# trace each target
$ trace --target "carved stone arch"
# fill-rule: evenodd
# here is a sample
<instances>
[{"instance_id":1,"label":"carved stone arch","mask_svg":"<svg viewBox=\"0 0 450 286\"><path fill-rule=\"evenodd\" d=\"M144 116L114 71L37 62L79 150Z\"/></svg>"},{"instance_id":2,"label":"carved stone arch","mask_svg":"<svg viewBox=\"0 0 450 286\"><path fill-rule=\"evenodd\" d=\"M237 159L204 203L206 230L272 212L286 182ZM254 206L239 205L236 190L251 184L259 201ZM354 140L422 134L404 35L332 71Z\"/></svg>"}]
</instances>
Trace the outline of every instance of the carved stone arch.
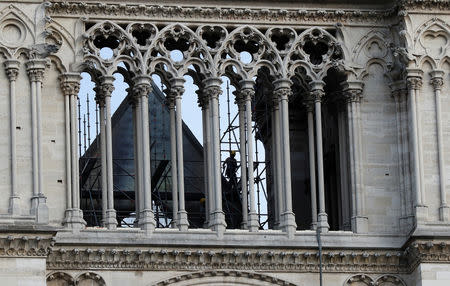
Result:
<instances>
[{"instance_id":1,"label":"carved stone arch","mask_svg":"<svg viewBox=\"0 0 450 286\"><path fill-rule=\"evenodd\" d=\"M75 286L75 280L70 274L63 272L57 271L59 272L53 272L48 275L47 276L46 281L46 285L49 286Z\"/></svg>"},{"instance_id":2,"label":"carved stone arch","mask_svg":"<svg viewBox=\"0 0 450 286\"><path fill-rule=\"evenodd\" d=\"M304 31L298 36L291 49L287 54L284 60L284 65L288 73L287 76L290 77L294 74L299 62L307 71L309 77L320 80L325 77L329 69L333 67L344 70L344 53L341 45L334 36L322 28L318 27L313 27Z\"/></svg>"},{"instance_id":3,"label":"carved stone arch","mask_svg":"<svg viewBox=\"0 0 450 286\"><path fill-rule=\"evenodd\" d=\"M443 69L445 64L448 63L446 64L450 65L450 56L446 56L440 60L438 64L438 69Z\"/></svg>"},{"instance_id":4,"label":"carved stone arch","mask_svg":"<svg viewBox=\"0 0 450 286\"><path fill-rule=\"evenodd\" d=\"M394 275L382 275L375 280L374 286L406 286L405 282L399 277Z\"/></svg>"},{"instance_id":5,"label":"carved stone arch","mask_svg":"<svg viewBox=\"0 0 450 286\"><path fill-rule=\"evenodd\" d=\"M157 66L163 63L168 67L168 72L170 72L173 77L182 77L188 70L191 65L196 65L201 73L206 76L210 77L216 74L211 55L204 41L196 33L186 26L180 23L176 23L165 27L155 35L154 39L148 50L144 56L145 62L148 68L147 74L151 74L155 72ZM177 62L173 61L170 54L174 50L180 50L183 54L183 59Z\"/></svg>"},{"instance_id":6,"label":"carved stone arch","mask_svg":"<svg viewBox=\"0 0 450 286\"><path fill-rule=\"evenodd\" d=\"M346 286L372 286L374 282L372 278L371 277L364 274L356 274L358 275L353 275L348 278L344 283L343 285Z\"/></svg>"},{"instance_id":7,"label":"carved stone arch","mask_svg":"<svg viewBox=\"0 0 450 286\"><path fill-rule=\"evenodd\" d=\"M75 285L80 286L105 286L106 284L104 280L99 274L92 272L85 272L78 275L75 279Z\"/></svg>"},{"instance_id":8,"label":"carved stone arch","mask_svg":"<svg viewBox=\"0 0 450 286\"><path fill-rule=\"evenodd\" d=\"M376 64L380 65L383 69L383 75L387 78L389 82L392 82L392 76L390 72L391 70L391 65L383 59L377 58L372 58L367 61L362 70L358 73L357 72L356 80L363 80L369 73L370 66Z\"/></svg>"},{"instance_id":9,"label":"carved stone arch","mask_svg":"<svg viewBox=\"0 0 450 286\"><path fill-rule=\"evenodd\" d=\"M2 35L7 27L11 25L10 29L14 29L18 39L11 43L10 44L6 43L6 46L10 48L16 48L24 44L31 45L35 43L34 24L32 20L22 11L18 8L12 4L0 11L0 45L5 44ZM25 33L29 33L31 37L31 41L27 43L26 42L28 34ZM21 33L20 35L17 33Z\"/></svg>"},{"instance_id":10,"label":"carved stone arch","mask_svg":"<svg viewBox=\"0 0 450 286\"><path fill-rule=\"evenodd\" d=\"M437 69L438 65L438 62L430 56L426 55L426 56L421 57L419 62L418 63L418 67L422 69L427 62L432 68L433 69Z\"/></svg>"},{"instance_id":11,"label":"carved stone arch","mask_svg":"<svg viewBox=\"0 0 450 286\"><path fill-rule=\"evenodd\" d=\"M367 59L376 58L385 58L389 52L389 48L386 44L389 39L389 35L378 30L371 30L368 34L361 38L358 42L354 47L352 51L352 55L351 62L358 64L365 64Z\"/></svg>"},{"instance_id":12,"label":"carved stone arch","mask_svg":"<svg viewBox=\"0 0 450 286\"><path fill-rule=\"evenodd\" d=\"M251 79L252 77L257 75L258 70L262 67L266 67L275 78L281 78L283 74L283 66L281 57L278 51L272 42L267 37L254 27L248 26L242 26L232 31L224 41L223 40L222 46L217 52L214 59L214 62L218 70L218 76L224 75L228 72L227 70L231 66L236 68L236 72L243 79ZM250 63L243 63L240 59L240 53L243 51L249 52L252 56Z\"/></svg>"},{"instance_id":13,"label":"carved stone arch","mask_svg":"<svg viewBox=\"0 0 450 286\"><path fill-rule=\"evenodd\" d=\"M51 62L52 63L54 64L57 70L61 75L69 70L67 68L59 57L55 55L50 55L46 58L49 58Z\"/></svg>"},{"instance_id":14,"label":"carved stone arch","mask_svg":"<svg viewBox=\"0 0 450 286\"><path fill-rule=\"evenodd\" d=\"M226 285L233 286L231 285L240 286L238 285L247 286L265 286L274 285L295 286L295 284L265 274L254 272L247 272L230 270L228 271L208 271L192 273L177 276L149 285L150 286L182 286L195 285L199 286L214 285L222 286Z\"/></svg>"},{"instance_id":15,"label":"carved stone arch","mask_svg":"<svg viewBox=\"0 0 450 286\"><path fill-rule=\"evenodd\" d=\"M4 58L2 59L10 59L14 56L13 55L10 51L10 50L5 47L0 46L0 56Z\"/></svg>"},{"instance_id":16,"label":"carved stone arch","mask_svg":"<svg viewBox=\"0 0 450 286\"><path fill-rule=\"evenodd\" d=\"M121 62L125 62L131 71L137 73L142 73L145 68L142 55L133 40L131 35L128 33L121 27L115 23L106 20L98 23L93 26L83 34L83 45L84 61L88 61L93 62L104 75L111 75L117 70L117 65ZM100 50L104 47L109 47L113 52L113 56L109 59L103 59L100 55Z\"/></svg>"},{"instance_id":17,"label":"carved stone arch","mask_svg":"<svg viewBox=\"0 0 450 286\"><path fill-rule=\"evenodd\" d=\"M65 41L72 51L75 52L75 39L73 35L62 25L57 22L57 21L53 20L46 28L46 33L49 35L45 38L58 37L59 37L61 41Z\"/></svg>"},{"instance_id":18,"label":"carved stone arch","mask_svg":"<svg viewBox=\"0 0 450 286\"><path fill-rule=\"evenodd\" d=\"M447 55L450 48L450 25L446 22L438 18L434 18L424 23L415 31L414 38L414 53L421 55L428 55L436 59L439 59Z\"/></svg>"},{"instance_id":19,"label":"carved stone arch","mask_svg":"<svg viewBox=\"0 0 450 286\"><path fill-rule=\"evenodd\" d=\"M197 28L196 33L200 39L204 41L204 43L208 48L212 56L217 52L222 45L223 41L227 38L228 34L228 32L226 28L222 26L218 25L202 25Z\"/></svg>"}]
</instances>

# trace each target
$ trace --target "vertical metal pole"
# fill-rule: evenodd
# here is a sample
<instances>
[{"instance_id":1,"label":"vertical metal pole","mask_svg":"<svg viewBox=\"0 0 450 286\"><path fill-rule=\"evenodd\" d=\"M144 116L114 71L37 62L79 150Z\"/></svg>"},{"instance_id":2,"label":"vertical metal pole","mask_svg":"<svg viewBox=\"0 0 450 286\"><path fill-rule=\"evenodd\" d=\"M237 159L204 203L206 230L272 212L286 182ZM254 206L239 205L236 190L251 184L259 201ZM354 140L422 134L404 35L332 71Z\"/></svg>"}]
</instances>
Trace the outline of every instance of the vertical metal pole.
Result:
<instances>
[{"instance_id":1,"label":"vertical metal pole","mask_svg":"<svg viewBox=\"0 0 450 286\"><path fill-rule=\"evenodd\" d=\"M89 94L86 95L87 101L86 99L87 107L87 137L88 135L87 140L89 147L91 143L91 139L90 132L91 134L90 127L90 113L89 98Z\"/></svg>"},{"instance_id":2,"label":"vertical metal pole","mask_svg":"<svg viewBox=\"0 0 450 286\"><path fill-rule=\"evenodd\" d=\"M80 99L77 95L78 116L78 142L79 156L81 156L82 152L82 141L81 120L81 106Z\"/></svg>"}]
</instances>

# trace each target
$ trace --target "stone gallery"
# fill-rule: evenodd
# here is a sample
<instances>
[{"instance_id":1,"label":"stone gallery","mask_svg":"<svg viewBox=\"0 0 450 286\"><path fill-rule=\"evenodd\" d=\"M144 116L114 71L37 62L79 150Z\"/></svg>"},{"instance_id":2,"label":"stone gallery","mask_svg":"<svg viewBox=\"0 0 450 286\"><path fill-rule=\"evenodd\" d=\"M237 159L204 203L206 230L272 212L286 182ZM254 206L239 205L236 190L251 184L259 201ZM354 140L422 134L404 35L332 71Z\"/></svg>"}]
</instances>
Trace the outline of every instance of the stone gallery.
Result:
<instances>
[{"instance_id":1,"label":"stone gallery","mask_svg":"<svg viewBox=\"0 0 450 286\"><path fill-rule=\"evenodd\" d=\"M166 0L144 1L0 0L0 135L0 285L142 285L210 285L439 286L450 285L450 129L450 2L446 0L348 0L248 1Z\"/></svg>"}]
</instances>

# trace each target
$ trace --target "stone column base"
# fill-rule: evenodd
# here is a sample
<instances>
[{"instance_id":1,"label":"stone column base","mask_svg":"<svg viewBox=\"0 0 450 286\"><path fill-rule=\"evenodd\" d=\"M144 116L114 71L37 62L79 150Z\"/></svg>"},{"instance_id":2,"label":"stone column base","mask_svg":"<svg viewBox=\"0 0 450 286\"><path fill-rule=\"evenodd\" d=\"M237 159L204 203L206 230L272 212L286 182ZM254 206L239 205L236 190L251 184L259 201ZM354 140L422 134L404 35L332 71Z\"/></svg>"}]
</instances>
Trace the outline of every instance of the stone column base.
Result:
<instances>
[{"instance_id":1,"label":"stone column base","mask_svg":"<svg viewBox=\"0 0 450 286\"><path fill-rule=\"evenodd\" d=\"M32 204L31 211L31 215L34 215L36 219L36 223L39 224L48 224L49 220L49 215L48 208L46 204L46 197L42 194L38 194L37 196L33 196L31 199L31 206Z\"/></svg>"},{"instance_id":2,"label":"stone column base","mask_svg":"<svg viewBox=\"0 0 450 286\"><path fill-rule=\"evenodd\" d=\"M297 226L295 220L295 216L293 212L286 212L282 214L281 215L280 229L284 232L286 232L289 238L293 238L296 231Z\"/></svg>"},{"instance_id":3,"label":"stone column base","mask_svg":"<svg viewBox=\"0 0 450 286\"><path fill-rule=\"evenodd\" d=\"M328 217L326 213L319 213L318 216L317 228L320 228L320 232L323 233L328 233L330 227L328 223Z\"/></svg>"},{"instance_id":4,"label":"stone column base","mask_svg":"<svg viewBox=\"0 0 450 286\"><path fill-rule=\"evenodd\" d=\"M417 205L413 208L415 208L415 212L416 222L418 224L426 222L428 217L428 207L424 205Z\"/></svg>"},{"instance_id":5,"label":"stone column base","mask_svg":"<svg viewBox=\"0 0 450 286\"><path fill-rule=\"evenodd\" d=\"M117 226L116 211L113 209L108 209L107 211L106 209L106 214L105 225L108 229L113 230L117 228Z\"/></svg>"},{"instance_id":6,"label":"stone column base","mask_svg":"<svg viewBox=\"0 0 450 286\"><path fill-rule=\"evenodd\" d=\"M187 212L185 211L178 211L178 226L180 231L187 231L189 227L188 217L187 216Z\"/></svg>"},{"instance_id":7,"label":"stone column base","mask_svg":"<svg viewBox=\"0 0 450 286\"><path fill-rule=\"evenodd\" d=\"M255 213L250 213L248 217L248 222L247 227L250 232L255 232L259 230L259 228L258 215Z\"/></svg>"},{"instance_id":8,"label":"stone column base","mask_svg":"<svg viewBox=\"0 0 450 286\"><path fill-rule=\"evenodd\" d=\"M86 222L83 218L83 214L81 210L79 209L66 209L66 213L65 218L63 223L66 228L73 229L82 229L86 226Z\"/></svg>"},{"instance_id":9,"label":"stone column base","mask_svg":"<svg viewBox=\"0 0 450 286\"><path fill-rule=\"evenodd\" d=\"M19 196L12 196L10 197L9 206L9 210L8 208L9 214L14 215L20 215L20 208L19 204L20 198Z\"/></svg>"},{"instance_id":10,"label":"stone column base","mask_svg":"<svg viewBox=\"0 0 450 286\"><path fill-rule=\"evenodd\" d=\"M445 205L442 205L439 209L439 217L441 221L449 221L450 214L450 210L449 206Z\"/></svg>"},{"instance_id":11,"label":"stone column base","mask_svg":"<svg viewBox=\"0 0 450 286\"><path fill-rule=\"evenodd\" d=\"M216 211L210 214L210 227L212 230L217 232L219 236L223 235L223 234L225 231L227 224L226 226L225 216L223 211Z\"/></svg>"},{"instance_id":12,"label":"stone column base","mask_svg":"<svg viewBox=\"0 0 450 286\"><path fill-rule=\"evenodd\" d=\"M139 227L143 230L149 231L153 231L154 230L156 225L153 212L151 211L153 210L146 209L144 210L142 210L139 215L138 227Z\"/></svg>"},{"instance_id":13,"label":"stone column base","mask_svg":"<svg viewBox=\"0 0 450 286\"><path fill-rule=\"evenodd\" d=\"M355 233L368 233L368 217L362 216L354 216L356 217L352 217L352 231Z\"/></svg>"}]
</instances>

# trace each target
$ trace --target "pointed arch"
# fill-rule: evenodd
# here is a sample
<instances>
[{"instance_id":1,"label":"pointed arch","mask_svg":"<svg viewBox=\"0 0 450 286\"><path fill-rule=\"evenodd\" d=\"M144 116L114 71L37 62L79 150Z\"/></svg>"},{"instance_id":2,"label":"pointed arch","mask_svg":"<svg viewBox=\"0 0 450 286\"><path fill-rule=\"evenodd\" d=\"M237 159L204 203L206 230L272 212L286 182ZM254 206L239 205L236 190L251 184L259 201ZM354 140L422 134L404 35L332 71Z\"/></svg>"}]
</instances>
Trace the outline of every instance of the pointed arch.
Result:
<instances>
[{"instance_id":1,"label":"pointed arch","mask_svg":"<svg viewBox=\"0 0 450 286\"><path fill-rule=\"evenodd\" d=\"M262 67L267 67L272 77L278 78L282 77L283 68L281 56L270 40L256 28L249 26L242 26L232 31L223 42L221 47L217 52L214 59L214 62L218 70L218 76L226 75L228 70L233 67L235 68L235 72L243 79L250 79L257 75L258 70ZM252 57L251 61L248 63L243 63L240 59L240 52L245 51L250 53ZM240 45L239 49L236 48L236 45Z\"/></svg>"},{"instance_id":2,"label":"pointed arch","mask_svg":"<svg viewBox=\"0 0 450 286\"><path fill-rule=\"evenodd\" d=\"M144 56L147 69L147 74L155 73L159 65L163 64L167 66L167 70L171 75L173 77L181 77L188 72L189 66L194 65L198 67L198 72L202 74L206 77L210 77L215 74L215 70L212 58L204 41L193 31L188 27L180 23L176 23L165 27L155 35L154 39L148 49ZM183 59L177 62L171 59L170 51L179 50L183 53Z\"/></svg>"},{"instance_id":3,"label":"pointed arch","mask_svg":"<svg viewBox=\"0 0 450 286\"><path fill-rule=\"evenodd\" d=\"M10 18L20 20L24 25L32 37L34 43L35 38L34 29L34 22L21 10L14 5L10 4L2 10L0 12L0 22L3 22L10 15L14 16Z\"/></svg>"},{"instance_id":4,"label":"pointed arch","mask_svg":"<svg viewBox=\"0 0 450 286\"><path fill-rule=\"evenodd\" d=\"M101 71L103 75L112 75L116 70L119 63L122 62L127 63L131 72L138 73L144 68L142 55L132 38L132 36L116 23L106 20L96 24L87 31L84 35L83 47L85 55L84 58L85 61L94 63L94 67ZM110 59L102 59L100 55L100 51L104 46L112 49L113 53L113 57ZM101 49L98 45L103 46ZM103 44L100 40L104 40Z\"/></svg>"},{"instance_id":5,"label":"pointed arch","mask_svg":"<svg viewBox=\"0 0 450 286\"><path fill-rule=\"evenodd\" d=\"M309 77L319 80L323 79L326 75L328 70L333 67L344 70L345 69L344 60L344 54L341 45L334 36L322 28L318 27L312 27L301 33L297 38L284 60L285 69L287 73L287 77L292 77L295 72L295 66L304 65Z\"/></svg>"}]
</instances>

